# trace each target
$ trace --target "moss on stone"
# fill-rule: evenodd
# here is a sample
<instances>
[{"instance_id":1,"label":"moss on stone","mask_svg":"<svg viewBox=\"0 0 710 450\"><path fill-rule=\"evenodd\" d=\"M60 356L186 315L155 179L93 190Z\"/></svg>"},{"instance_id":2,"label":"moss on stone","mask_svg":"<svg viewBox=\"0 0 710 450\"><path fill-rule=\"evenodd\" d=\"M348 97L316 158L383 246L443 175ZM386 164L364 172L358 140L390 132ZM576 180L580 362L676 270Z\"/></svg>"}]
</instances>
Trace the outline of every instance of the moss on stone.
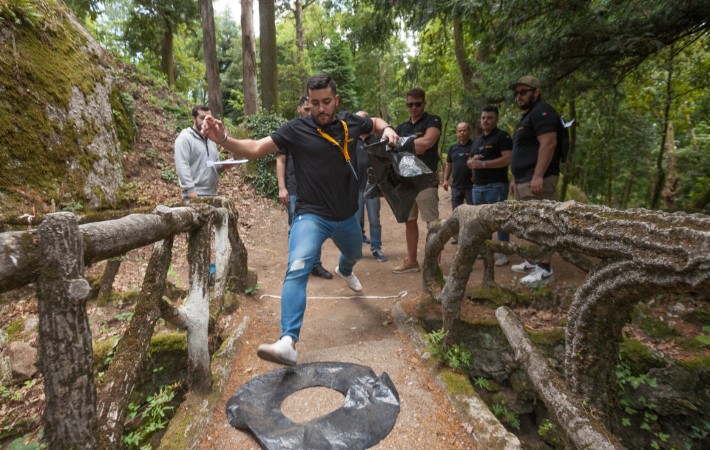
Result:
<instances>
[{"instance_id":1,"label":"moss on stone","mask_svg":"<svg viewBox=\"0 0 710 450\"><path fill-rule=\"evenodd\" d=\"M667 365L661 356L657 354L640 342L632 339L624 339L619 346L620 353L622 360L628 363L633 374L645 373L652 368L659 368Z\"/></svg>"},{"instance_id":2,"label":"moss on stone","mask_svg":"<svg viewBox=\"0 0 710 450\"><path fill-rule=\"evenodd\" d=\"M706 370L710 370L710 356L704 355L695 358L684 360L677 360L677 364L687 369L692 370L699 370L697 369Z\"/></svg>"},{"instance_id":3,"label":"moss on stone","mask_svg":"<svg viewBox=\"0 0 710 450\"><path fill-rule=\"evenodd\" d=\"M681 335L676 329L662 321L654 318L650 316L644 311L642 306L636 305L632 312L632 323L651 337L656 338L666 338Z\"/></svg>"},{"instance_id":4,"label":"moss on stone","mask_svg":"<svg viewBox=\"0 0 710 450\"><path fill-rule=\"evenodd\" d=\"M151 339L149 354L165 352L172 352L176 351L181 352L187 352L187 335L183 332L171 333L154 335Z\"/></svg>"},{"instance_id":5,"label":"moss on stone","mask_svg":"<svg viewBox=\"0 0 710 450\"><path fill-rule=\"evenodd\" d=\"M0 154L0 193L3 199L3 211L9 214L26 212L23 205L31 204L42 210L45 199L55 199L59 206L70 203L75 205L83 199L83 187L87 180L86 174L98 157L86 151L87 145L94 141L97 131L94 117L67 117L72 97L93 95L98 85L105 83L106 68L96 55L86 50L88 43L85 36L78 32L70 22L64 4L55 0L49 0L42 3L32 3L35 10L34 26L17 25L10 21L3 21L2 27L6 29L5 39L0 39L0 84L3 88L0 98L0 148L4 149ZM79 134L76 120L82 120L85 125ZM42 164L36 163L39 152L42 156ZM22 117L33 117L31 121L17 119Z\"/></svg>"},{"instance_id":6,"label":"moss on stone","mask_svg":"<svg viewBox=\"0 0 710 450\"><path fill-rule=\"evenodd\" d=\"M440 372L440 376L450 392L455 395L470 396L475 395L475 390L472 386L467 376L447 369L442 369Z\"/></svg>"},{"instance_id":7,"label":"moss on stone","mask_svg":"<svg viewBox=\"0 0 710 450\"><path fill-rule=\"evenodd\" d=\"M546 329L536 330L526 329L527 334L529 335L531 339L536 345L548 347L554 347L558 345L564 345L565 341L565 330L562 328L553 328L551 329Z\"/></svg>"},{"instance_id":8,"label":"moss on stone","mask_svg":"<svg viewBox=\"0 0 710 450\"><path fill-rule=\"evenodd\" d=\"M7 334L8 338L8 342L12 342L16 340L20 335L24 327L25 319L23 318L18 318L9 324L5 330Z\"/></svg>"}]
</instances>

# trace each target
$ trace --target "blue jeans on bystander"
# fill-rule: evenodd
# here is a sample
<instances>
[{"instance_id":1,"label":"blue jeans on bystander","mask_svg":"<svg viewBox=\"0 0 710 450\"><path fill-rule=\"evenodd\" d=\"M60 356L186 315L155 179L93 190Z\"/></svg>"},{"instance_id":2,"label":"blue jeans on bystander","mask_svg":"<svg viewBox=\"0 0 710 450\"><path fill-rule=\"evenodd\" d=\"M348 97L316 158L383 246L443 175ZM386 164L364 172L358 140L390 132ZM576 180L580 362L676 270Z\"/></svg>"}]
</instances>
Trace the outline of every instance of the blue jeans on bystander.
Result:
<instances>
[{"instance_id":1,"label":"blue jeans on bystander","mask_svg":"<svg viewBox=\"0 0 710 450\"><path fill-rule=\"evenodd\" d=\"M491 183L483 185L474 185L472 189L473 197L473 205L491 204L501 202L507 200L509 189L509 183ZM509 242L509 234L502 231L498 231L498 240L500 241Z\"/></svg>"},{"instance_id":2,"label":"blue jeans on bystander","mask_svg":"<svg viewBox=\"0 0 710 450\"><path fill-rule=\"evenodd\" d=\"M356 215L357 216L362 230L364 231L364 211L367 210L367 215L369 224L371 251L381 250L382 244L381 236L382 230L380 219L380 209L381 205L379 197L371 199L364 198L364 191L360 191L358 198L358 211Z\"/></svg>"}]
</instances>

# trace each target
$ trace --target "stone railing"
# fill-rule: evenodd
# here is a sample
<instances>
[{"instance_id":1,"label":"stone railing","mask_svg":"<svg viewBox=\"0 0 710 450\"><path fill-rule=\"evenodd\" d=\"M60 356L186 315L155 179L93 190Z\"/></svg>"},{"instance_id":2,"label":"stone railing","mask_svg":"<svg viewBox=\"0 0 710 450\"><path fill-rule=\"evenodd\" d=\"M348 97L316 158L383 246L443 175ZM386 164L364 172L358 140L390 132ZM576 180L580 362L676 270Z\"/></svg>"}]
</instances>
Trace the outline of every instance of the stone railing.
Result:
<instances>
[{"instance_id":1,"label":"stone railing","mask_svg":"<svg viewBox=\"0 0 710 450\"><path fill-rule=\"evenodd\" d=\"M216 270L212 301L221 304L227 287L235 292L244 290L247 284L247 253L238 233L237 212L231 203L220 198L174 208L159 205L152 213L132 214L116 219L80 224L73 213L47 214L35 230L0 233L0 293L32 283L36 286L39 315L39 364L45 383L44 431L51 448L119 448L128 402L146 358L156 322L161 317L187 331L188 353L188 388L201 392L210 391L212 381L208 343L208 324L210 316L209 276L212 232L214 240ZM153 244L153 249L133 316L98 390L94 380L92 340L86 309L90 286L84 276L85 267L96 262L119 257L128 251ZM189 294L183 306L175 306L162 296L171 260L174 236L188 232Z\"/></svg>"}]
</instances>

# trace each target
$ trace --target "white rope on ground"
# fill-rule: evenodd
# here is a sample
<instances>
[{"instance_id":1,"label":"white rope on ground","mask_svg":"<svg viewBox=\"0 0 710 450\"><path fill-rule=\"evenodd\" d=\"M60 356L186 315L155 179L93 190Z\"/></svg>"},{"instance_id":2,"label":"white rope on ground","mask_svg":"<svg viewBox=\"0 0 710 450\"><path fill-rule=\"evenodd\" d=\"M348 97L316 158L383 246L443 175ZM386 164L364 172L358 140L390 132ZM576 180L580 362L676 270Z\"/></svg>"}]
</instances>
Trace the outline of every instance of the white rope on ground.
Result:
<instances>
[{"instance_id":1,"label":"white rope on ground","mask_svg":"<svg viewBox=\"0 0 710 450\"><path fill-rule=\"evenodd\" d=\"M345 296L308 296L307 299L365 299L383 299L398 298L402 298L407 295L407 291L400 291L397 295L381 296L365 296L361 295ZM282 296L268 294L264 294L259 297L260 300L264 298L269 298L280 299Z\"/></svg>"}]
</instances>

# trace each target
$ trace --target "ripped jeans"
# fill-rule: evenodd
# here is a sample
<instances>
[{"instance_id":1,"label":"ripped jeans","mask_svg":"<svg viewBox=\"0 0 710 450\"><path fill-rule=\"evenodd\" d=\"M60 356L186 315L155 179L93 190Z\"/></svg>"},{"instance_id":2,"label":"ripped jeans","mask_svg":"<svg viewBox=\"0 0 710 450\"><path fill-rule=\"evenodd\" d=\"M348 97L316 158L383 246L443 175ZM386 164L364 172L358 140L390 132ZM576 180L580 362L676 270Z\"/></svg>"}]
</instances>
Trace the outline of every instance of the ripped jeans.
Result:
<instances>
[{"instance_id":1,"label":"ripped jeans","mask_svg":"<svg viewBox=\"0 0 710 450\"><path fill-rule=\"evenodd\" d=\"M315 261L320 255L322 245L327 238L331 238L340 251L339 266L340 273L346 276L350 275L355 264L362 256L362 231L356 214L342 221L333 221L325 219L315 214L307 213L296 216L292 222L289 238L289 252L287 272L282 286L281 303L281 319L282 337L288 335L298 342L306 306L306 290L310 272Z\"/></svg>"}]
</instances>

